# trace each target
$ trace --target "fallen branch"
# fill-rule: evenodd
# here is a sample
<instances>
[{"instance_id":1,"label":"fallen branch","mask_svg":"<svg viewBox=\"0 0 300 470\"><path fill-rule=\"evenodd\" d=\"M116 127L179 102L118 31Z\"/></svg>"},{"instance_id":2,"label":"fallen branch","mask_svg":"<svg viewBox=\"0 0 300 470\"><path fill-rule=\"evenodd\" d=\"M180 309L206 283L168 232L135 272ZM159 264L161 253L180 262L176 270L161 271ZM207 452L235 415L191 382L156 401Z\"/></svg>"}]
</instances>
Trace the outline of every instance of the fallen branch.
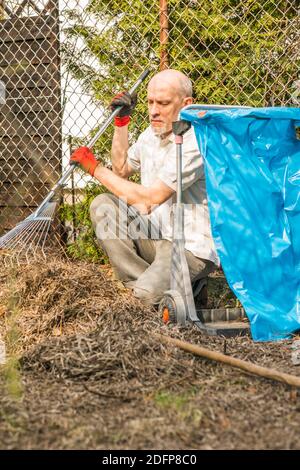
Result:
<instances>
[{"instance_id":1,"label":"fallen branch","mask_svg":"<svg viewBox=\"0 0 300 470\"><path fill-rule=\"evenodd\" d=\"M208 349L180 340L162 335L156 334L154 335L163 343L170 344L193 354L207 358L215 361L224 363L251 373L255 375L282 382L295 387L300 387L300 378L294 375L288 374L269 368L256 365L249 362L228 356L218 352L212 351Z\"/></svg>"}]
</instances>

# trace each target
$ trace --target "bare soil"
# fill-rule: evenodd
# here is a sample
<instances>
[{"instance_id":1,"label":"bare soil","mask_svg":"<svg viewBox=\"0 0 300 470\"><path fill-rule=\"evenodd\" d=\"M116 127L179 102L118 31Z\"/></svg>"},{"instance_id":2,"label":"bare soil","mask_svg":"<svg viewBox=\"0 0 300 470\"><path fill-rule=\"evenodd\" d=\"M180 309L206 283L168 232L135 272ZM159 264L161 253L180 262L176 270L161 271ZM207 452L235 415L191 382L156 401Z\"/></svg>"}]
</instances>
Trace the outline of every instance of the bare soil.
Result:
<instances>
[{"instance_id":1,"label":"bare soil","mask_svg":"<svg viewBox=\"0 0 300 470\"><path fill-rule=\"evenodd\" d=\"M0 335L7 345L9 358L8 364L0 369L0 449L300 449L300 397L298 391L280 383L246 374L240 370L193 356L171 346L162 345L153 335L158 332L189 341L248 361L300 376L300 367L293 366L291 360L291 340L272 343L255 343L248 337L229 339L203 336L195 326L184 330L174 326L164 326L156 310L147 308L140 303L119 283L113 280L110 269L103 266L55 259L17 268L0 268ZM212 306L232 305L236 302L223 277L219 275L210 280L209 301Z\"/></svg>"}]
</instances>

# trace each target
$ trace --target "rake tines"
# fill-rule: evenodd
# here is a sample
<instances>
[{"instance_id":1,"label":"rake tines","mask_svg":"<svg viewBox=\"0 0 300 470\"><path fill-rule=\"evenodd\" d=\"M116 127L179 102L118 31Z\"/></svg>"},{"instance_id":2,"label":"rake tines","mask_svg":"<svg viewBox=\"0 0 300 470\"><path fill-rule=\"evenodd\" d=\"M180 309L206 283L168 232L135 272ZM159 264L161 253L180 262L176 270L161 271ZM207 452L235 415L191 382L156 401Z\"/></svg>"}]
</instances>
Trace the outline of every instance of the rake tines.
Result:
<instances>
[{"instance_id":1,"label":"rake tines","mask_svg":"<svg viewBox=\"0 0 300 470\"><path fill-rule=\"evenodd\" d=\"M46 257L44 249L46 240L54 217L55 210L57 203L55 202L49 202L43 206L40 212L36 212L28 217L5 235L0 238L0 253L5 264L6 263L15 263L19 264L23 261L28 263L31 258L35 259L41 256Z\"/></svg>"}]
</instances>

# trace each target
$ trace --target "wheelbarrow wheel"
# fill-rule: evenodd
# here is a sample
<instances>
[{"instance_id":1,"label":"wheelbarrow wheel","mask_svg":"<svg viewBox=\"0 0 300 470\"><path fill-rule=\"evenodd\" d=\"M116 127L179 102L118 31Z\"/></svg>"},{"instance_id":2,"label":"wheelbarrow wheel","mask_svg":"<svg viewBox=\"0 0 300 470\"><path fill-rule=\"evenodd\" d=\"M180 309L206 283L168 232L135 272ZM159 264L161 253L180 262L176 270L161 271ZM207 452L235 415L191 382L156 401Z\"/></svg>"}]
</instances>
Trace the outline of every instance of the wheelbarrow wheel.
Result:
<instances>
[{"instance_id":1,"label":"wheelbarrow wheel","mask_svg":"<svg viewBox=\"0 0 300 470\"><path fill-rule=\"evenodd\" d=\"M166 291L162 299L159 304L159 312L165 324L173 323L177 323L181 325L186 325L186 310L185 303L183 297L180 292L174 290Z\"/></svg>"}]
</instances>

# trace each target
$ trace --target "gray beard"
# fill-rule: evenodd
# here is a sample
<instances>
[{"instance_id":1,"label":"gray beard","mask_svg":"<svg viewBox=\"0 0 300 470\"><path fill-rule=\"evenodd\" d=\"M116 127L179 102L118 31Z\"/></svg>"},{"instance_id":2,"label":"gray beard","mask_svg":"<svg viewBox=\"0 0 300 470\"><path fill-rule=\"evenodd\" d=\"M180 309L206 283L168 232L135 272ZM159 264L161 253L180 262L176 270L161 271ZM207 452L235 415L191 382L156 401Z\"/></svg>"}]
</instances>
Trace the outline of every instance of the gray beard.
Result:
<instances>
[{"instance_id":1,"label":"gray beard","mask_svg":"<svg viewBox=\"0 0 300 470\"><path fill-rule=\"evenodd\" d=\"M172 131L168 131L166 128L166 126L157 127L151 126L152 129L154 134L158 136L162 136L161 135L170 133Z\"/></svg>"}]
</instances>

